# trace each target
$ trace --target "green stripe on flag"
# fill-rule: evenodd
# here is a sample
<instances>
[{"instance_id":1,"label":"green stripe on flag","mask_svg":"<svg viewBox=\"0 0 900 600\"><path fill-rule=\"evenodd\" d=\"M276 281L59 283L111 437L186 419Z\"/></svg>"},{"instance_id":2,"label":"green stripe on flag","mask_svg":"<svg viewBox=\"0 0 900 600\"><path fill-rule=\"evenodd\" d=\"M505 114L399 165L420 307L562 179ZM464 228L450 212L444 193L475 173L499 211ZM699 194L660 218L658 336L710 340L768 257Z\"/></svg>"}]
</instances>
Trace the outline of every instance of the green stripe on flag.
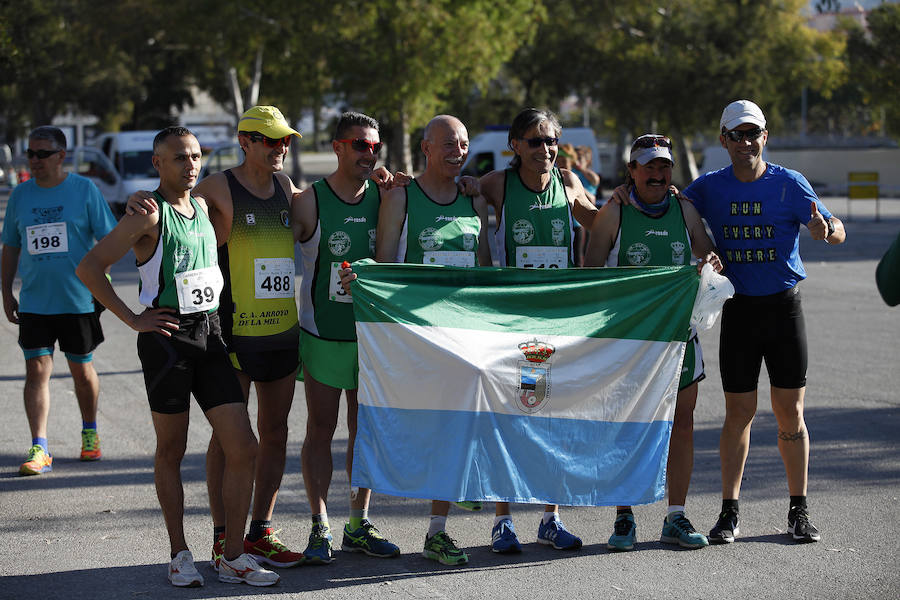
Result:
<instances>
[{"instance_id":1,"label":"green stripe on flag","mask_svg":"<svg viewBox=\"0 0 900 600\"><path fill-rule=\"evenodd\" d=\"M455 267L402 264L382 264L366 259L352 264L358 278L351 286L356 322L392 322L419 325L490 331L520 331L524 333L664 341L687 341L690 316L698 287L699 277L694 266L672 267L631 267L572 269L459 268Z\"/></svg>"}]
</instances>

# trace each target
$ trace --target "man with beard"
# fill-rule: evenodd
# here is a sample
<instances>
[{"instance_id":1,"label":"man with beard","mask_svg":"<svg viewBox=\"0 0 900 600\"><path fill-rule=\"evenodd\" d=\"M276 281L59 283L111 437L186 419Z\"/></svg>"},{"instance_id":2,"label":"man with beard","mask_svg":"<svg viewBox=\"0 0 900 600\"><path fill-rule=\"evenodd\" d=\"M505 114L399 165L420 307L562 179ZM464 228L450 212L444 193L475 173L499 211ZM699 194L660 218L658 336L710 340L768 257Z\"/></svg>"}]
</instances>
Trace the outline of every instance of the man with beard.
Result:
<instances>
[{"instance_id":1,"label":"man with beard","mask_svg":"<svg viewBox=\"0 0 900 600\"><path fill-rule=\"evenodd\" d=\"M627 186L632 204L607 203L598 214L591 232L585 266L663 266L688 264L691 254L721 272L722 266L697 212L689 202L676 199L669 191L673 162L670 139L661 135L646 134L633 141L627 169ZM669 505L660 540L687 548L701 548L708 545L707 537L697 532L685 515L685 504L693 466L693 413L697 398L699 381L705 378L701 350L696 330L691 329L682 365L669 448L666 471ZM636 542L636 526L631 506L618 506L613 534L607 544L610 550L632 550Z\"/></svg>"}]
</instances>

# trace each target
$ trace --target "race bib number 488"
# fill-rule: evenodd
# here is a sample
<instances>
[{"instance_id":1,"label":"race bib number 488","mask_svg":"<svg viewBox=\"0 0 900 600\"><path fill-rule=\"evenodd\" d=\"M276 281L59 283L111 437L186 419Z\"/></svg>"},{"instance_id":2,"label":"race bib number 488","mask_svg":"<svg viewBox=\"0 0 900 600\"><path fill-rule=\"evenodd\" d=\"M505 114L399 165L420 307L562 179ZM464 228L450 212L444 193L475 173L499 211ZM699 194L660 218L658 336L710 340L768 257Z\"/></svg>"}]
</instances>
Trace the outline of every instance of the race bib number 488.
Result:
<instances>
[{"instance_id":1,"label":"race bib number 488","mask_svg":"<svg viewBox=\"0 0 900 600\"><path fill-rule=\"evenodd\" d=\"M254 260L255 288L255 299L294 298L295 272L294 258L260 258Z\"/></svg>"}]
</instances>

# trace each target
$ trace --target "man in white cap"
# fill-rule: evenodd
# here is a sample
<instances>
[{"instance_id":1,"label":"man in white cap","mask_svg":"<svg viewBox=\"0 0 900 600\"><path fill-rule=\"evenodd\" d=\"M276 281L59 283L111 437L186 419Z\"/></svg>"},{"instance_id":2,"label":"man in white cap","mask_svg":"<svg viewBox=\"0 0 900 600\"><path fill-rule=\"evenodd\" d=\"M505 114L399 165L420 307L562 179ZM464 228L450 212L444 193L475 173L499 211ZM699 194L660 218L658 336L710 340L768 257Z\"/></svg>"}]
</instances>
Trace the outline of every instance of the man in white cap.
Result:
<instances>
[{"instance_id":1,"label":"man in white cap","mask_svg":"<svg viewBox=\"0 0 900 600\"><path fill-rule=\"evenodd\" d=\"M626 183L631 200L630 204L607 203L595 218L585 259L585 266L665 266L689 264L692 255L721 272L722 266L697 212L690 202L679 200L669 191L673 164L670 139L662 135L646 134L633 141L627 171ZM696 531L685 515L685 504L693 466L693 414L698 392L698 384L705 376L701 351L696 331L691 329L681 371L670 442L666 473L669 501L668 513L662 528L661 541L687 548L701 548L708 545L707 537ZM634 549L636 541L636 526L631 506L618 506L613 535L607 543L609 550L625 551Z\"/></svg>"},{"instance_id":2,"label":"man in white cap","mask_svg":"<svg viewBox=\"0 0 900 600\"><path fill-rule=\"evenodd\" d=\"M759 106L748 100L738 100L725 107L720 122L720 143L728 151L732 165L700 177L683 192L711 227L725 270L737 293L724 304L720 338L720 369L726 401L726 415L720 439L723 502L721 513L709 536L710 543L731 543L739 532L738 496L749 445L751 424L756 410L758 380L762 359L766 362L770 380L772 409L778 423L778 447L786 470L790 499L787 530L796 542L816 542L821 536L810 520L806 502L809 443L803 412L807 365L807 346L798 283L807 276L798 252L800 225L805 225L814 239L837 245L846 239L842 222L830 214L801 173L764 161L762 155L767 139L766 120Z\"/></svg>"}]
</instances>

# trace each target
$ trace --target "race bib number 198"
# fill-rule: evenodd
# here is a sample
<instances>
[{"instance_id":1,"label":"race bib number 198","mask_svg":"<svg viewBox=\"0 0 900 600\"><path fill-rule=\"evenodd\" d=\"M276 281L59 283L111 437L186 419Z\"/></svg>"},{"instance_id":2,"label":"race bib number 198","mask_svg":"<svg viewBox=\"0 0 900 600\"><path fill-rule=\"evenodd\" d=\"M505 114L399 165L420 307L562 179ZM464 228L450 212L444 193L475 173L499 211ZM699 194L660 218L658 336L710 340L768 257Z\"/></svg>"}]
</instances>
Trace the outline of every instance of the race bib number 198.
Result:
<instances>
[{"instance_id":1,"label":"race bib number 198","mask_svg":"<svg viewBox=\"0 0 900 600\"><path fill-rule=\"evenodd\" d=\"M67 225L65 222L43 224L26 227L28 252L32 255L55 253L68 252Z\"/></svg>"}]
</instances>

